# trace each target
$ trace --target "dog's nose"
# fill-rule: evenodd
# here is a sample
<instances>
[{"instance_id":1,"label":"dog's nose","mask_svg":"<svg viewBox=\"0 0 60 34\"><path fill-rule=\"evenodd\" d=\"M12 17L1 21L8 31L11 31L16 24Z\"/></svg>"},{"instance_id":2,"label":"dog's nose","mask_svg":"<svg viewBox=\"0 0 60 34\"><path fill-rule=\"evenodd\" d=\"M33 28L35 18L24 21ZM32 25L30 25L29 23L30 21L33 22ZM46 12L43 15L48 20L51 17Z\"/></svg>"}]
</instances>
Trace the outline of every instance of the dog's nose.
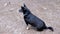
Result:
<instances>
[{"instance_id":1,"label":"dog's nose","mask_svg":"<svg viewBox=\"0 0 60 34\"><path fill-rule=\"evenodd\" d=\"M19 12L22 12L22 10L19 10Z\"/></svg>"}]
</instances>

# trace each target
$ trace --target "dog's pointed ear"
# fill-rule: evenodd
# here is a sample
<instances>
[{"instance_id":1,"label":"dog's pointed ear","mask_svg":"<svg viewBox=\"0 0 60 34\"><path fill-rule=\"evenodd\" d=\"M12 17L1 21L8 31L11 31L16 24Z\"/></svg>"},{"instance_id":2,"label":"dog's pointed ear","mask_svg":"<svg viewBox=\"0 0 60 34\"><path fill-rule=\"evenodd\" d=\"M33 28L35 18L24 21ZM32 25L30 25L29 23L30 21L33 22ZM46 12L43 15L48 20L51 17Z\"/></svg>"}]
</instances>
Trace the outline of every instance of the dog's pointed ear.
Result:
<instances>
[{"instance_id":1,"label":"dog's pointed ear","mask_svg":"<svg viewBox=\"0 0 60 34\"><path fill-rule=\"evenodd\" d=\"M24 6L25 7L26 7L25 3Z\"/></svg>"}]
</instances>

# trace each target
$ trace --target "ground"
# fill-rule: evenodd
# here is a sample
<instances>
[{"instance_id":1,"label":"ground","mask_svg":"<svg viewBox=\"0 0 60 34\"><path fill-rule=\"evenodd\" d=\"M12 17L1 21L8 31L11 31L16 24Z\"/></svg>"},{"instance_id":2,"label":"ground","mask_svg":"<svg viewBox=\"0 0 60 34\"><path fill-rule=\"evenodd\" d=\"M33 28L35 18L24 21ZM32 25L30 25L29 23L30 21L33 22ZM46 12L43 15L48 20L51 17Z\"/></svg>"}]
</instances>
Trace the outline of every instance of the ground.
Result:
<instances>
[{"instance_id":1,"label":"ground","mask_svg":"<svg viewBox=\"0 0 60 34\"><path fill-rule=\"evenodd\" d=\"M60 34L60 0L0 0L0 34ZM23 18L23 14L22 13L18 13L20 12L18 11L21 7L23 4L24 2L28 8L29 8L32 13L41 19L45 22L47 26L49 26L53 27L54 31L55 32L53 32L49 30L45 30L41 32L37 31L33 29L28 30L26 29L26 25Z\"/></svg>"}]
</instances>

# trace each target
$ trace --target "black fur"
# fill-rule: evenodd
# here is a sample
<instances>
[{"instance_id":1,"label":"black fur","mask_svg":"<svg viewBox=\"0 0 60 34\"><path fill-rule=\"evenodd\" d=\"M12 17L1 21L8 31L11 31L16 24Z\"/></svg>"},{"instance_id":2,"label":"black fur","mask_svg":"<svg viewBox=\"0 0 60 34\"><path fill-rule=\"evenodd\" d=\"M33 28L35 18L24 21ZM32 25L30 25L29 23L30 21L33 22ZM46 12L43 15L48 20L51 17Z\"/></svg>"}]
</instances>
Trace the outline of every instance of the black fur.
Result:
<instances>
[{"instance_id":1,"label":"black fur","mask_svg":"<svg viewBox=\"0 0 60 34\"><path fill-rule=\"evenodd\" d=\"M25 6L21 6L21 10L18 11L23 13L25 22L28 27L28 24L32 25L34 27L39 31L43 31L45 29L51 29L49 30L53 31L53 28L51 27L47 27L44 22L45 21L43 21L31 13L29 9L27 8L25 4L23 5Z\"/></svg>"}]
</instances>

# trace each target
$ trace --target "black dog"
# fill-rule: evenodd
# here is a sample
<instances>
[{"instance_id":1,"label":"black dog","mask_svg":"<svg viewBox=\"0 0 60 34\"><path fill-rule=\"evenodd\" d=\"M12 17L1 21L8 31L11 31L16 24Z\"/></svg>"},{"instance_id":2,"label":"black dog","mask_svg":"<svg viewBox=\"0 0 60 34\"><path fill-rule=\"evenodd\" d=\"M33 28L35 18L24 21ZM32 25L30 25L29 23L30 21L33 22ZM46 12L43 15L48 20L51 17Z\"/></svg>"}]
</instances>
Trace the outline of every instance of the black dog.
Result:
<instances>
[{"instance_id":1,"label":"black dog","mask_svg":"<svg viewBox=\"0 0 60 34\"><path fill-rule=\"evenodd\" d=\"M23 5L25 6L21 6L21 10L18 11L21 12L22 12L24 16L24 19L28 27L28 23L29 24L34 27L39 31L43 31L45 29L51 29L49 30L53 31L53 28L51 27L47 27L44 22L45 21L43 21L31 13L29 9L27 8L25 4Z\"/></svg>"}]
</instances>

